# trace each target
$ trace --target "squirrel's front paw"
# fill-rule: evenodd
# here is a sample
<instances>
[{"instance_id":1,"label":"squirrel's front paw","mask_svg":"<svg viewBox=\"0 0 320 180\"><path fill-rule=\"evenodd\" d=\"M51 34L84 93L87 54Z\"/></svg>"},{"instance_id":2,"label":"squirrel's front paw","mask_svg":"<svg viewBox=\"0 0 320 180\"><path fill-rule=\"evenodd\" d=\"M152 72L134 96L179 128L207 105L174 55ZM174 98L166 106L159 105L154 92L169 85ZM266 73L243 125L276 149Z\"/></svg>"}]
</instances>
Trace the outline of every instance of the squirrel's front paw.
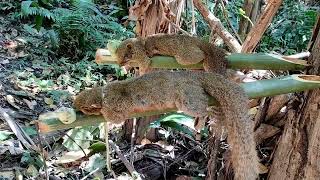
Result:
<instances>
[{"instance_id":1,"label":"squirrel's front paw","mask_svg":"<svg viewBox=\"0 0 320 180\"><path fill-rule=\"evenodd\" d=\"M140 75L141 75L151 72L152 68L150 67L151 65L151 60L148 58L147 58L143 61L144 62L140 64L139 69Z\"/></svg>"}]
</instances>

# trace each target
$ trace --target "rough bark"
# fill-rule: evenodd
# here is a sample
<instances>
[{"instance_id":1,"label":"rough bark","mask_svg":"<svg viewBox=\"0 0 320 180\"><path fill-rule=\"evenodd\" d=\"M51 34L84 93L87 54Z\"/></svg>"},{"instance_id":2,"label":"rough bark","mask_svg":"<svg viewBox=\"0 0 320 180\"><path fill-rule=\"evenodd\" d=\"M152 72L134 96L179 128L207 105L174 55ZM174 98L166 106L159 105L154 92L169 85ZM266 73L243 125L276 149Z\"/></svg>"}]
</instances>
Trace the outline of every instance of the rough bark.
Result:
<instances>
[{"instance_id":1,"label":"rough bark","mask_svg":"<svg viewBox=\"0 0 320 180\"><path fill-rule=\"evenodd\" d=\"M137 36L141 36L143 37L154 34L159 33L164 33L168 32L168 27L169 23L168 20L170 20L174 21L174 17L167 2L164 0L137 0L134 5L135 6L130 7L129 12L129 19L131 20L135 20L136 22L136 27L135 29Z\"/></svg>"},{"instance_id":2,"label":"rough bark","mask_svg":"<svg viewBox=\"0 0 320 180\"><path fill-rule=\"evenodd\" d=\"M303 93L301 100L298 104L297 102L291 104L289 109L283 134L279 141L278 147L275 152L273 163L270 170L268 179L273 180L284 179L288 180L313 179L319 179L320 171L320 163L319 165L320 157L320 108L319 104L320 100L320 89L314 90ZM311 74L320 75L320 34L318 28L314 33L313 37L316 37L312 47L311 48L311 55L309 59L309 63L315 66L308 72ZM319 25L319 20L316 26L317 28Z\"/></svg>"}]
</instances>

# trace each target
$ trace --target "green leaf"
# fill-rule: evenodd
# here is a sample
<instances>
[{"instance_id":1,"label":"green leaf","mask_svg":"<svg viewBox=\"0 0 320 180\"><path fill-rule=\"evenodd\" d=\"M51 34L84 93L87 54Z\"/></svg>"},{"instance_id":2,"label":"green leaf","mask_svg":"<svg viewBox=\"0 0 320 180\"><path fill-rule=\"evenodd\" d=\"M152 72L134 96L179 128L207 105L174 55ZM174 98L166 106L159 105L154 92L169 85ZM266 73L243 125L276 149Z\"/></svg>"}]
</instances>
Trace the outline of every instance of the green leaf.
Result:
<instances>
[{"instance_id":1,"label":"green leaf","mask_svg":"<svg viewBox=\"0 0 320 180\"><path fill-rule=\"evenodd\" d=\"M102 155L100 154L95 154L89 158L89 162L88 163L84 168L85 171L90 172L91 172L97 169L97 168L101 169L102 168L106 165L106 161Z\"/></svg>"},{"instance_id":2,"label":"green leaf","mask_svg":"<svg viewBox=\"0 0 320 180\"><path fill-rule=\"evenodd\" d=\"M3 141L9 139L10 136L14 134L14 133L4 130L2 131L0 131L0 141Z\"/></svg>"},{"instance_id":3,"label":"green leaf","mask_svg":"<svg viewBox=\"0 0 320 180\"><path fill-rule=\"evenodd\" d=\"M36 15L36 21L35 30L36 28L39 32L42 26L44 17L40 15Z\"/></svg>"},{"instance_id":4,"label":"green leaf","mask_svg":"<svg viewBox=\"0 0 320 180\"><path fill-rule=\"evenodd\" d=\"M243 16L245 15L245 11L241 8L239 8L239 14Z\"/></svg>"},{"instance_id":5,"label":"green leaf","mask_svg":"<svg viewBox=\"0 0 320 180\"><path fill-rule=\"evenodd\" d=\"M85 127L73 129L69 131L66 133L70 136L64 136L63 139L64 139L63 144L68 150L73 151L81 150L80 146L81 147L84 149L85 149L89 148L94 136L93 136L92 132L93 130L92 126L87 126L89 127Z\"/></svg>"},{"instance_id":6,"label":"green leaf","mask_svg":"<svg viewBox=\"0 0 320 180\"><path fill-rule=\"evenodd\" d=\"M44 164L39 155L35 153L32 153L27 151L25 152L24 152L21 158L21 162L22 164L33 165L37 168L41 168Z\"/></svg>"},{"instance_id":7,"label":"green leaf","mask_svg":"<svg viewBox=\"0 0 320 180\"><path fill-rule=\"evenodd\" d=\"M32 136L37 135L38 134L36 129L34 128L36 127L23 127L23 129L26 133L27 135Z\"/></svg>"},{"instance_id":8,"label":"green leaf","mask_svg":"<svg viewBox=\"0 0 320 180\"><path fill-rule=\"evenodd\" d=\"M171 113L169 114L164 116L160 118L159 119L159 120L161 124L165 122L174 122L180 124L182 124L191 128L193 128L194 122L194 118L190 116L180 113Z\"/></svg>"},{"instance_id":9,"label":"green leaf","mask_svg":"<svg viewBox=\"0 0 320 180\"><path fill-rule=\"evenodd\" d=\"M33 2L34 1L24 1L22 2L21 3L21 14L24 16L28 16L30 13L30 9L29 9L31 5Z\"/></svg>"},{"instance_id":10,"label":"green leaf","mask_svg":"<svg viewBox=\"0 0 320 180\"><path fill-rule=\"evenodd\" d=\"M57 32L53 30L49 30L48 33L51 43L51 46L52 44L53 48L57 48L59 45L59 38L57 33L55 33Z\"/></svg>"},{"instance_id":11,"label":"green leaf","mask_svg":"<svg viewBox=\"0 0 320 180\"><path fill-rule=\"evenodd\" d=\"M103 152L107 151L106 150L106 147L104 142L99 141L99 142L94 143L88 148L90 149L92 153Z\"/></svg>"},{"instance_id":12,"label":"green leaf","mask_svg":"<svg viewBox=\"0 0 320 180\"><path fill-rule=\"evenodd\" d=\"M191 136L193 136L194 132L194 118L190 116L180 113L172 113L167 115L166 115L151 123L149 127L154 128L160 127L160 125L163 127L169 127L178 131L182 132Z\"/></svg>"}]
</instances>

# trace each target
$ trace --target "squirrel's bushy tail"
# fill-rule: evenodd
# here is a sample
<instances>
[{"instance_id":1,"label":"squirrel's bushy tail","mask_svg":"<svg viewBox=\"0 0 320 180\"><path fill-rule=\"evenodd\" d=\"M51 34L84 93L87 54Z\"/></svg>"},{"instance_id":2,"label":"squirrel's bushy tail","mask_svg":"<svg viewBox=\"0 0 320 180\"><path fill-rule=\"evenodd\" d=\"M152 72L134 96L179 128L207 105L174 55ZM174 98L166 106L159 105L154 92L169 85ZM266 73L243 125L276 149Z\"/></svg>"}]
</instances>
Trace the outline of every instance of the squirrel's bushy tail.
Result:
<instances>
[{"instance_id":1,"label":"squirrel's bushy tail","mask_svg":"<svg viewBox=\"0 0 320 180\"><path fill-rule=\"evenodd\" d=\"M255 150L256 144L254 138L254 132L253 121L250 120L248 116L248 100L247 96L242 88L237 84L226 79L222 76L208 73L208 75L204 77L203 81L203 85L207 93L216 99L219 103L223 112L224 116L223 120L227 126L228 134L228 142L231 146L231 158L235 175L235 180L255 180L258 175L258 159L256 149Z\"/></svg>"}]
</instances>

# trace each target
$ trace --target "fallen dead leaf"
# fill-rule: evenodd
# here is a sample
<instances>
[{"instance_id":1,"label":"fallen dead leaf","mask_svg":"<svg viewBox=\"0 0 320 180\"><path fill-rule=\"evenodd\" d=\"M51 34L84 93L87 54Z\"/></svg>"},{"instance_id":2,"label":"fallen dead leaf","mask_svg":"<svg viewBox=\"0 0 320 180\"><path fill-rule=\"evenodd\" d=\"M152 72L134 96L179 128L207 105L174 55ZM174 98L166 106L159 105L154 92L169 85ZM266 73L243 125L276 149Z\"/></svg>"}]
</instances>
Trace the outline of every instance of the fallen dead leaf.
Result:
<instances>
[{"instance_id":1,"label":"fallen dead leaf","mask_svg":"<svg viewBox=\"0 0 320 180\"><path fill-rule=\"evenodd\" d=\"M150 144L151 142L151 141L145 138L143 140L142 138L141 145Z\"/></svg>"},{"instance_id":2,"label":"fallen dead leaf","mask_svg":"<svg viewBox=\"0 0 320 180\"><path fill-rule=\"evenodd\" d=\"M90 152L90 150L88 149L84 149L84 152L82 150L76 151L71 151L66 153L62 156L58 158L58 159L54 161L54 163L59 164L61 164L73 162L82 158L85 157L86 154L89 154ZM85 152L85 154L83 153Z\"/></svg>"},{"instance_id":3,"label":"fallen dead leaf","mask_svg":"<svg viewBox=\"0 0 320 180\"><path fill-rule=\"evenodd\" d=\"M11 105L17 109L20 109L20 107L15 104L15 100L13 96L11 95L7 95L6 98L7 102Z\"/></svg>"},{"instance_id":4,"label":"fallen dead leaf","mask_svg":"<svg viewBox=\"0 0 320 180\"><path fill-rule=\"evenodd\" d=\"M259 170L259 174L263 174L268 173L268 169L269 171L268 167L264 166L263 164L259 163L259 168L258 166Z\"/></svg>"},{"instance_id":5,"label":"fallen dead leaf","mask_svg":"<svg viewBox=\"0 0 320 180\"><path fill-rule=\"evenodd\" d=\"M7 59L3 59L5 60L1 60L0 63L1 64L3 64L4 65L9 63L9 60Z\"/></svg>"},{"instance_id":6,"label":"fallen dead leaf","mask_svg":"<svg viewBox=\"0 0 320 180\"><path fill-rule=\"evenodd\" d=\"M38 105L36 104L38 103L34 100L32 101L26 100L28 99L23 99L23 100L27 105L29 109L34 110L34 106Z\"/></svg>"},{"instance_id":7,"label":"fallen dead leaf","mask_svg":"<svg viewBox=\"0 0 320 180\"><path fill-rule=\"evenodd\" d=\"M46 98L45 97L44 102L49 105L53 105L54 101L50 98Z\"/></svg>"},{"instance_id":8,"label":"fallen dead leaf","mask_svg":"<svg viewBox=\"0 0 320 180\"><path fill-rule=\"evenodd\" d=\"M13 170L7 170L3 171L0 171L0 179L8 180L12 180L15 179L15 175Z\"/></svg>"}]
</instances>

